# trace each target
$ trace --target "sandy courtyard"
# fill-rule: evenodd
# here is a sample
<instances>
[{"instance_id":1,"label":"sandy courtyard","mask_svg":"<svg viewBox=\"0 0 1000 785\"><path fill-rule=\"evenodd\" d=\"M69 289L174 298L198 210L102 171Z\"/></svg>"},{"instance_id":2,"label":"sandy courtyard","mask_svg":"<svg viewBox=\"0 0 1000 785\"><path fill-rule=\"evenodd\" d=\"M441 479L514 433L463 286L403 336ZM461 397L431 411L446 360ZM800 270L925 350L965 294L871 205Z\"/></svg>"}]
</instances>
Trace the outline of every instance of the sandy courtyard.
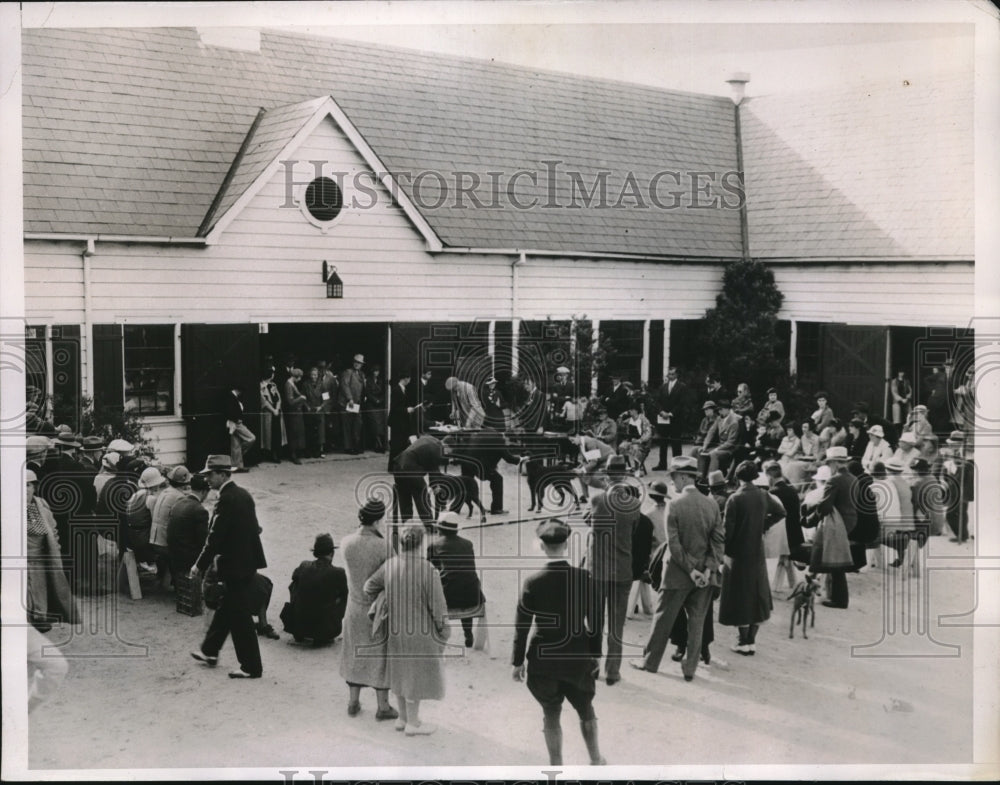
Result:
<instances>
[{"instance_id":1,"label":"sandy courtyard","mask_svg":"<svg viewBox=\"0 0 1000 785\"><path fill-rule=\"evenodd\" d=\"M60 691L30 716L29 766L33 769L131 769L186 767L249 767L279 770L357 766L547 766L539 710L524 685L512 682L509 664L515 601L521 574L538 568L543 558L534 546L534 522L473 527L462 534L474 541L488 603L490 646L488 653L452 648L446 661L448 694L442 702L426 702L422 715L440 727L434 736L410 739L374 717L374 693L364 691L360 716L347 717L347 688L337 672L342 642L317 650L293 646L285 633L279 641L260 639L265 675L260 681L232 681L225 673L237 664L228 641L215 671L200 666L188 654L199 643L206 621L175 613L173 594L153 593L134 603L125 595L104 596L85 614L98 628L73 635L64 649L72 668ZM727 669L700 666L695 681L684 683L678 666L667 658L659 675L639 673L626 666L618 686L599 685L595 702L603 752L611 764L892 764L967 763L972 757L972 628L938 625L939 615L969 613L975 604L972 570L926 570L920 582L889 582L880 569L850 576L851 606L846 612L817 606L817 620L808 640L789 640L787 590L775 594L775 612L758 634L756 657L744 658L727 650L736 630L717 626L713 655L729 664ZM357 490L386 482L383 456L261 466L235 480L255 495L274 592L269 617L277 629L292 569L308 556L315 534L329 530L337 543L356 526ZM563 713L565 764L584 764L588 758L571 708ZM528 506L525 486L504 465L509 521ZM639 655L650 623L641 616L626 623L626 657ZM930 558L972 556L972 549L936 536L926 549ZM902 601L917 587L926 587L929 613ZM457 622L450 640L462 641Z\"/></svg>"}]
</instances>

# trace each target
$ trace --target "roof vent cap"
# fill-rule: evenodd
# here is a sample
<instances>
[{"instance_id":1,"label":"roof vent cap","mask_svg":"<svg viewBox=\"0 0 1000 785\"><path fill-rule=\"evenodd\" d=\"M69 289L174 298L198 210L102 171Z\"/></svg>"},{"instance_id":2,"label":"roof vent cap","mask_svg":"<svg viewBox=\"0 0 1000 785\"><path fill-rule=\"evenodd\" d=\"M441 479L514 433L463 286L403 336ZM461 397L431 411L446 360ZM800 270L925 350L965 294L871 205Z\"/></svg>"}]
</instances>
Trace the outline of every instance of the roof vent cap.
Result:
<instances>
[{"instance_id":1,"label":"roof vent cap","mask_svg":"<svg viewBox=\"0 0 1000 785\"><path fill-rule=\"evenodd\" d=\"M733 72L726 81L730 86L732 90L732 99L736 105L740 105L745 96L745 90L746 84L750 81L750 77L749 73L743 72Z\"/></svg>"}]
</instances>

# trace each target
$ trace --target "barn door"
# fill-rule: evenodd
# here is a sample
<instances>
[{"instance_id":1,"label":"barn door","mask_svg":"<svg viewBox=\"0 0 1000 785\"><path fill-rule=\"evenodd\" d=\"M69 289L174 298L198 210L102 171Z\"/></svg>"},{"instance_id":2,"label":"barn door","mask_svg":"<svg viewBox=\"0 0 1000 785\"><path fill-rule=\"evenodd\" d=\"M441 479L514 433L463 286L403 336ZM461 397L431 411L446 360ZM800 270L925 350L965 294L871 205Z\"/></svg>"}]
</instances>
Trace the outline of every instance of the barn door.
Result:
<instances>
[{"instance_id":1,"label":"barn door","mask_svg":"<svg viewBox=\"0 0 1000 785\"><path fill-rule=\"evenodd\" d=\"M253 412L259 412L259 327L255 324L224 325L186 324L182 326L183 403L182 408L187 434L187 463L190 468L201 469L208 454L229 454L229 440L222 411L225 393L234 385L241 385L246 415L245 422L255 434L260 430Z\"/></svg>"},{"instance_id":2,"label":"barn door","mask_svg":"<svg viewBox=\"0 0 1000 785\"><path fill-rule=\"evenodd\" d=\"M886 355L886 328L880 327L822 324L821 329L821 386L828 392L830 405L838 418L846 424L854 402L867 401L871 414L881 414L884 406L885 367Z\"/></svg>"}]
</instances>

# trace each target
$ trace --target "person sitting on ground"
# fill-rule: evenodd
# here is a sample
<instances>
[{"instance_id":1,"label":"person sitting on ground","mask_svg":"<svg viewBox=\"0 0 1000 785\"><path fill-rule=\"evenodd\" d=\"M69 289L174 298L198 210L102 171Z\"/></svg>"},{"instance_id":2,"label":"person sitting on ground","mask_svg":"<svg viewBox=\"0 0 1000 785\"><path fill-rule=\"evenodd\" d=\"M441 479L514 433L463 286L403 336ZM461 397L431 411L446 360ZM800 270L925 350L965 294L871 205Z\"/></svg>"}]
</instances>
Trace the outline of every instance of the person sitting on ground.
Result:
<instances>
[{"instance_id":1,"label":"person sitting on ground","mask_svg":"<svg viewBox=\"0 0 1000 785\"><path fill-rule=\"evenodd\" d=\"M474 547L471 541L458 535L460 518L457 512L446 511L438 518L437 527L438 534L427 546L427 559L439 572L450 619L461 619L466 648L472 648L474 643L472 619L483 617L485 599L482 593L478 573L476 569Z\"/></svg>"},{"instance_id":2,"label":"person sitting on ground","mask_svg":"<svg viewBox=\"0 0 1000 785\"><path fill-rule=\"evenodd\" d=\"M326 532L316 536L312 552L316 559L302 561L293 572L289 588L290 600L284 606L280 616L285 631L292 635L296 643L303 643L308 639L316 647L332 644L341 633L348 597L348 586L346 572L343 568L333 565L335 546L332 536Z\"/></svg>"}]
</instances>

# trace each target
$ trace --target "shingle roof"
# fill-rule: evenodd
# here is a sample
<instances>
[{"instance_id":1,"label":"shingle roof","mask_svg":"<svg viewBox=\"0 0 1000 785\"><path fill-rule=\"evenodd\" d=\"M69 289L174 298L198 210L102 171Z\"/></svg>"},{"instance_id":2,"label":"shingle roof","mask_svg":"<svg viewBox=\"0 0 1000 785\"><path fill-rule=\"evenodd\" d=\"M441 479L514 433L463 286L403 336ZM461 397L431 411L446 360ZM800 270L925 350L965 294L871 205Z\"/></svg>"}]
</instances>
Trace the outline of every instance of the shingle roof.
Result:
<instances>
[{"instance_id":1,"label":"shingle roof","mask_svg":"<svg viewBox=\"0 0 1000 785\"><path fill-rule=\"evenodd\" d=\"M661 205L681 190L680 209L639 208L627 197L614 209L629 172L643 193L656 172L714 172L717 179L736 168L734 112L729 99L551 73L482 61L263 30L259 54L205 46L192 28L23 30L24 99L25 231L194 237L219 192L260 108L266 110L206 226L229 208L327 96L332 96L446 246L725 258L740 256L739 216L733 208L690 209L691 180L660 179ZM750 98L740 107L751 254L757 258L905 258L970 259L974 257L972 103L971 77L868 87ZM451 200L432 210L440 180L432 175L415 194L412 179L419 172L476 172L484 183L473 191L481 204L501 203L504 209L470 209ZM606 204L571 210L568 171L579 171L586 190L607 173ZM512 190L519 203L539 202L533 210L514 209L505 188L518 170L538 173L536 184L522 176ZM554 192L549 190L546 161L559 160ZM502 172L499 197L493 192L489 172Z\"/></svg>"},{"instance_id":2,"label":"shingle roof","mask_svg":"<svg viewBox=\"0 0 1000 785\"><path fill-rule=\"evenodd\" d=\"M522 176L515 190L521 204L537 197L540 207L517 211L501 192L504 209L466 209L449 202L441 209L428 209L439 180L424 178L425 191L414 195L404 179L400 183L447 246L513 248L736 258L740 252L739 217L734 209L636 209L631 198L612 210L630 171L641 190L661 170L725 172L736 168L733 111L730 100L556 74L474 60L264 31L259 54L204 46L193 29L149 29L25 30L23 46L24 92L25 231L192 237L205 217L260 107L269 110L215 215L231 202L302 115L271 111L331 95L392 173L475 171L486 183L475 192L486 205L494 201L487 171L504 172L501 187L520 169L539 173L537 185ZM549 197L545 160L559 160L558 171L578 170L588 191L603 170L608 170L606 206L543 208ZM556 183L556 203L569 203L569 180L564 173ZM674 179L660 181L660 203L670 203Z\"/></svg>"},{"instance_id":3,"label":"shingle roof","mask_svg":"<svg viewBox=\"0 0 1000 785\"><path fill-rule=\"evenodd\" d=\"M974 258L973 167L973 88L971 76L954 74L921 79L815 92L799 92L746 100L740 110L747 189L751 255L755 257L809 257L969 259Z\"/></svg>"}]
</instances>

